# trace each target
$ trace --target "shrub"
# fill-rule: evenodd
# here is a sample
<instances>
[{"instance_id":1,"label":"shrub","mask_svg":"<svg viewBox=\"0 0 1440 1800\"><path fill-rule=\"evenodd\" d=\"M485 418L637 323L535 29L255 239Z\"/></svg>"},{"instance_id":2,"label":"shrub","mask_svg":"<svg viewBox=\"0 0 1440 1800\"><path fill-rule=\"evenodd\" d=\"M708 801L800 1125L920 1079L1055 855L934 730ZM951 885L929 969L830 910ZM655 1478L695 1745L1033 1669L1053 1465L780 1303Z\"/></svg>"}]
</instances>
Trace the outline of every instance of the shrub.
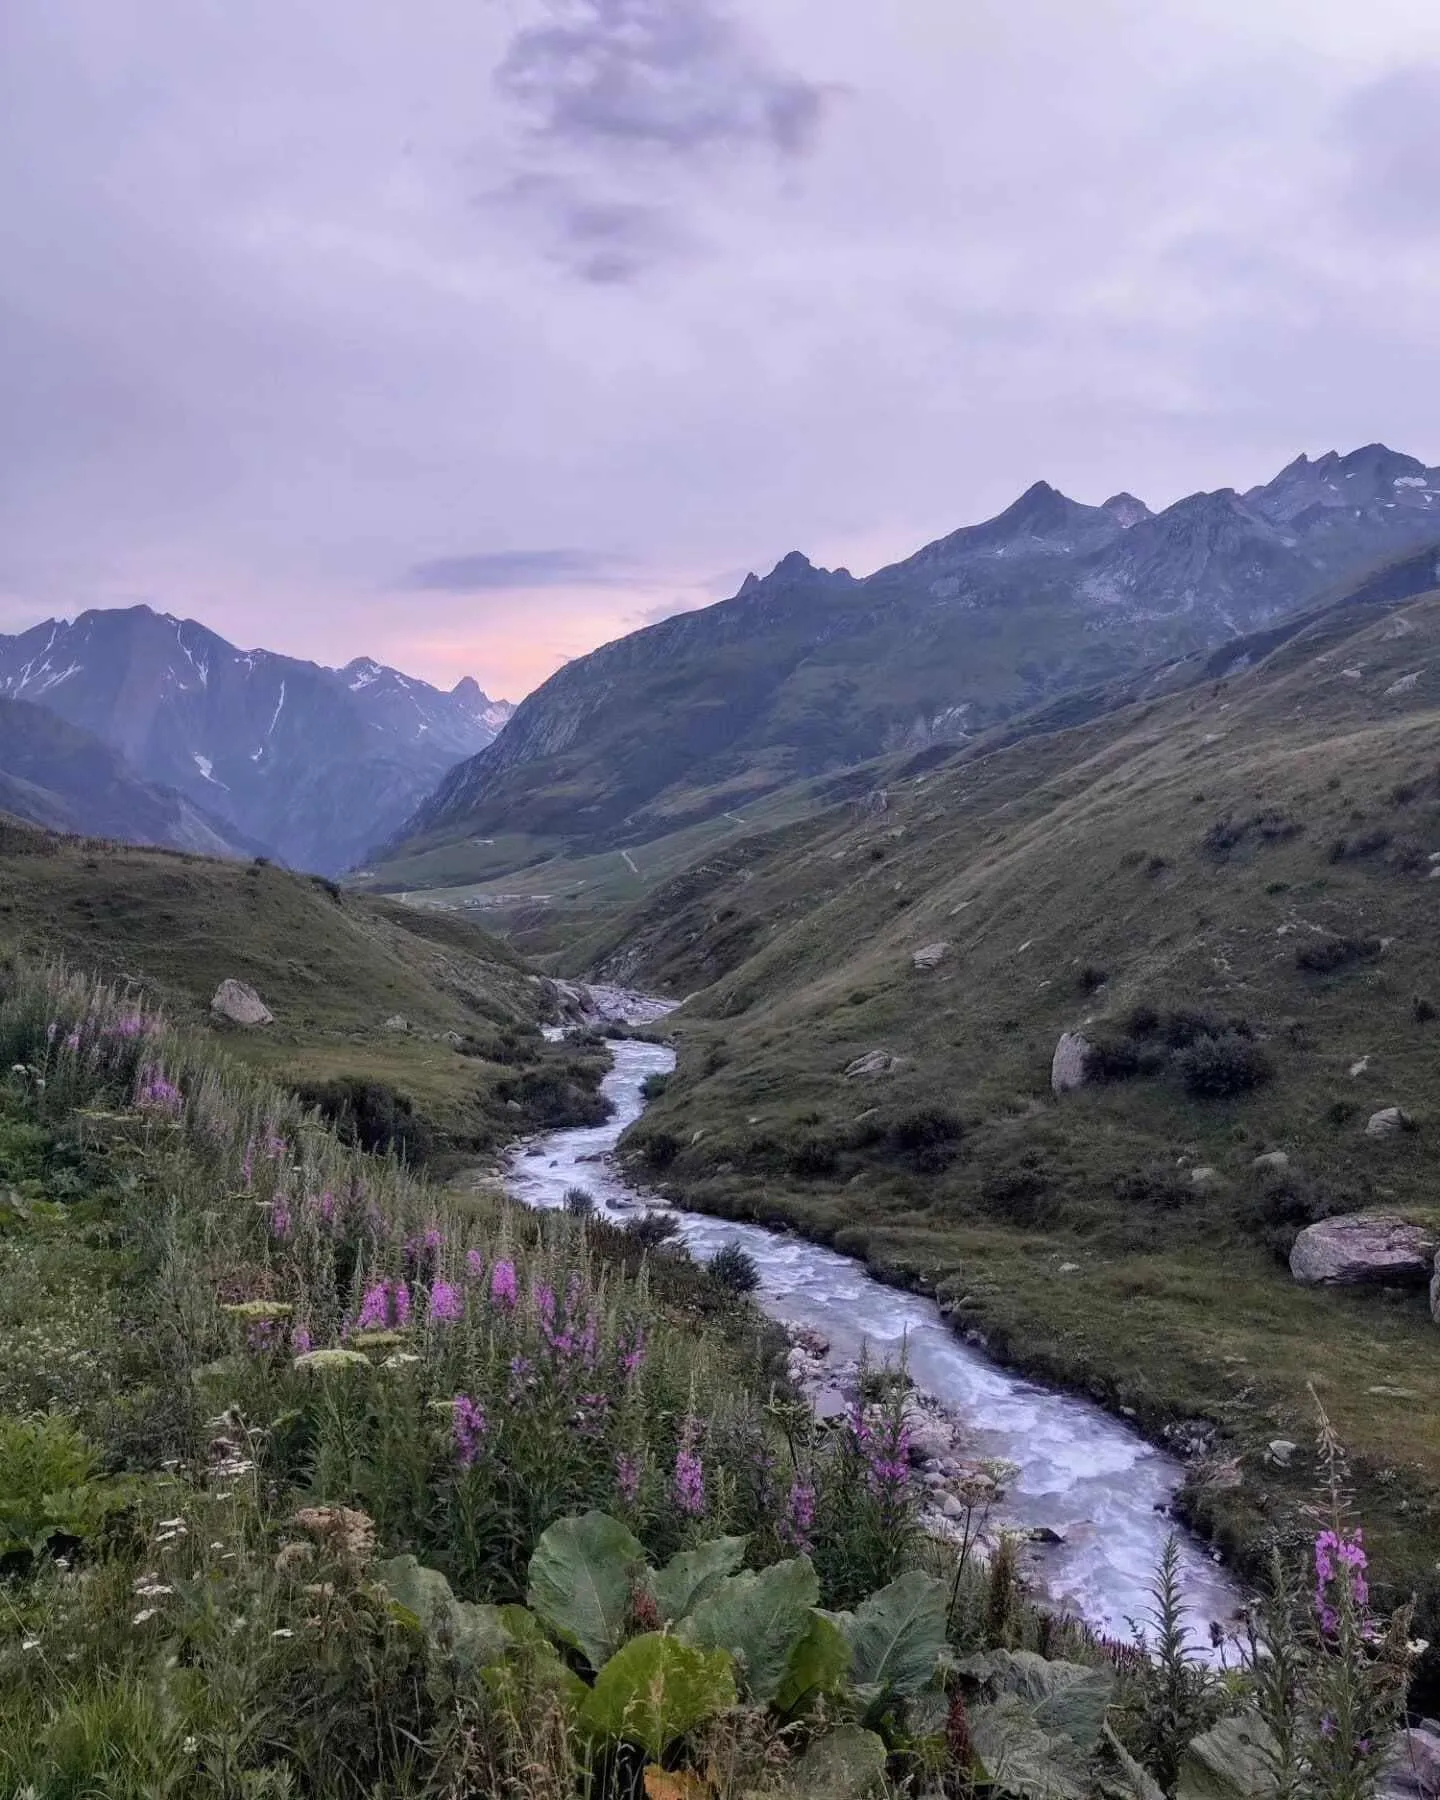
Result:
<instances>
[{"instance_id":1,"label":"shrub","mask_svg":"<svg viewBox=\"0 0 1440 1800\"><path fill-rule=\"evenodd\" d=\"M799 1178L805 1179L829 1176L835 1173L838 1165L838 1152L834 1142L822 1135L812 1133L802 1138L789 1149L785 1159L788 1170Z\"/></svg>"},{"instance_id":2,"label":"shrub","mask_svg":"<svg viewBox=\"0 0 1440 1800\"><path fill-rule=\"evenodd\" d=\"M1316 973L1329 973L1356 962L1376 959L1381 954L1382 946L1378 937L1357 938L1349 936L1332 935L1322 937L1298 947L1295 954L1296 965L1299 970Z\"/></svg>"},{"instance_id":3,"label":"shrub","mask_svg":"<svg viewBox=\"0 0 1440 1800\"><path fill-rule=\"evenodd\" d=\"M1109 980L1107 971L1097 966L1086 964L1080 971L1078 977L1078 985L1082 994L1093 994Z\"/></svg>"},{"instance_id":4,"label":"shrub","mask_svg":"<svg viewBox=\"0 0 1440 1800\"><path fill-rule=\"evenodd\" d=\"M627 1237L646 1248L656 1248L669 1243L677 1237L680 1229L679 1221L673 1213L650 1211L626 1222L624 1230Z\"/></svg>"},{"instance_id":5,"label":"shrub","mask_svg":"<svg viewBox=\"0 0 1440 1800\"><path fill-rule=\"evenodd\" d=\"M1148 859L1145 865L1146 873L1152 877L1156 877L1165 871L1169 866L1167 859L1160 854L1152 854Z\"/></svg>"},{"instance_id":6,"label":"shrub","mask_svg":"<svg viewBox=\"0 0 1440 1800\"><path fill-rule=\"evenodd\" d=\"M1115 1083L1158 1072L1163 1063L1163 1053L1131 1036L1124 1035L1112 1038L1103 1038L1092 1044L1086 1059L1086 1075L1090 1080L1101 1083Z\"/></svg>"},{"instance_id":7,"label":"shrub","mask_svg":"<svg viewBox=\"0 0 1440 1800\"><path fill-rule=\"evenodd\" d=\"M338 882L328 877L315 875L310 878L313 885L326 894L337 904L341 904L343 900L343 890Z\"/></svg>"},{"instance_id":8,"label":"shrub","mask_svg":"<svg viewBox=\"0 0 1440 1800\"><path fill-rule=\"evenodd\" d=\"M1115 1193L1121 1204L1161 1211L1173 1211L1196 1203L1202 1196L1202 1190L1181 1170L1169 1163L1154 1162L1122 1175L1115 1181Z\"/></svg>"},{"instance_id":9,"label":"shrub","mask_svg":"<svg viewBox=\"0 0 1440 1800\"><path fill-rule=\"evenodd\" d=\"M1125 1030L1131 1036L1141 1038L1147 1037L1159 1030L1161 1019L1158 1009L1146 1003L1139 1003L1131 1009L1125 1020Z\"/></svg>"},{"instance_id":10,"label":"shrub","mask_svg":"<svg viewBox=\"0 0 1440 1800\"><path fill-rule=\"evenodd\" d=\"M1174 1062L1188 1092L1196 1097L1217 1098L1231 1097L1257 1088L1272 1079L1275 1071L1271 1058L1260 1046L1236 1032L1228 1030L1217 1036L1199 1038L1175 1053Z\"/></svg>"},{"instance_id":11,"label":"shrub","mask_svg":"<svg viewBox=\"0 0 1440 1800\"><path fill-rule=\"evenodd\" d=\"M1412 1016L1415 1022L1422 1024L1433 1021L1437 1015L1437 1009L1434 1003L1426 997L1417 995L1412 1001Z\"/></svg>"},{"instance_id":12,"label":"shrub","mask_svg":"<svg viewBox=\"0 0 1440 1800\"><path fill-rule=\"evenodd\" d=\"M754 1291L760 1285L760 1274L754 1258L738 1243L730 1243L723 1246L710 1261L708 1267L711 1278L724 1288L737 1294L747 1294Z\"/></svg>"},{"instance_id":13,"label":"shrub","mask_svg":"<svg viewBox=\"0 0 1440 1800\"><path fill-rule=\"evenodd\" d=\"M660 1129L649 1134L642 1142L642 1152L650 1168L662 1170L672 1166L679 1154L682 1147L677 1136L668 1130Z\"/></svg>"},{"instance_id":14,"label":"shrub","mask_svg":"<svg viewBox=\"0 0 1440 1800\"><path fill-rule=\"evenodd\" d=\"M1165 1015L1162 1026L1165 1041L1171 1049L1180 1050L1202 1038L1217 1036L1225 1030L1225 1021L1218 1015L1206 1009L1181 1007L1172 1010Z\"/></svg>"},{"instance_id":15,"label":"shrub","mask_svg":"<svg viewBox=\"0 0 1440 1800\"><path fill-rule=\"evenodd\" d=\"M1328 855L1329 862L1336 863L1349 860L1358 860L1376 854L1388 847L1391 841L1391 831L1382 827L1377 827L1351 837L1341 836L1332 843Z\"/></svg>"},{"instance_id":16,"label":"shrub","mask_svg":"<svg viewBox=\"0 0 1440 1800\"><path fill-rule=\"evenodd\" d=\"M1286 841L1300 834L1304 828L1302 823L1291 815L1276 809L1268 809L1257 814L1253 822L1262 839L1271 843Z\"/></svg>"},{"instance_id":17,"label":"shrub","mask_svg":"<svg viewBox=\"0 0 1440 1800\"><path fill-rule=\"evenodd\" d=\"M670 1072L656 1071L647 1076L641 1086L641 1094L645 1101L652 1102L662 1097L668 1089L672 1078Z\"/></svg>"},{"instance_id":18,"label":"shrub","mask_svg":"<svg viewBox=\"0 0 1440 1800\"><path fill-rule=\"evenodd\" d=\"M1204 848L1214 854L1225 855L1242 841L1246 827L1228 814L1213 822L1204 834L1201 841Z\"/></svg>"},{"instance_id":19,"label":"shrub","mask_svg":"<svg viewBox=\"0 0 1440 1800\"><path fill-rule=\"evenodd\" d=\"M1390 803L1395 806L1408 805L1417 798L1421 790L1418 782L1407 780L1396 783L1390 790L1389 795Z\"/></svg>"},{"instance_id":20,"label":"shrub","mask_svg":"<svg viewBox=\"0 0 1440 1800\"><path fill-rule=\"evenodd\" d=\"M393 1152L405 1162L417 1165L435 1151L434 1135L428 1123L416 1113L412 1099L386 1083L354 1075L318 1082L296 1084L295 1093L305 1106L315 1108L332 1127L342 1143L373 1153Z\"/></svg>"},{"instance_id":21,"label":"shrub","mask_svg":"<svg viewBox=\"0 0 1440 1800\"><path fill-rule=\"evenodd\" d=\"M564 1198L565 1211L572 1217L585 1218L593 1215L596 1209L595 1199L587 1190L578 1186L573 1186L566 1190Z\"/></svg>"}]
</instances>

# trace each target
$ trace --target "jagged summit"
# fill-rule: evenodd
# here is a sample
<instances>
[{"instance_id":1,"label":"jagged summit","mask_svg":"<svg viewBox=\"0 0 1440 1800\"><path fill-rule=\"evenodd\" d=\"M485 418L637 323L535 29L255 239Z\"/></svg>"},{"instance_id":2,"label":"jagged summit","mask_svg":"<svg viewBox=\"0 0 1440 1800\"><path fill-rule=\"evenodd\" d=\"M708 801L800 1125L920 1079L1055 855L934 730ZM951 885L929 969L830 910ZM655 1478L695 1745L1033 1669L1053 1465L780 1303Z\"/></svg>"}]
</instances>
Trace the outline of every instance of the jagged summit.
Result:
<instances>
[{"instance_id":1,"label":"jagged summit","mask_svg":"<svg viewBox=\"0 0 1440 1800\"><path fill-rule=\"evenodd\" d=\"M1115 518L1122 528L1126 529L1154 516L1150 508L1133 494L1123 490L1103 501L1101 509Z\"/></svg>"}]
</instances>

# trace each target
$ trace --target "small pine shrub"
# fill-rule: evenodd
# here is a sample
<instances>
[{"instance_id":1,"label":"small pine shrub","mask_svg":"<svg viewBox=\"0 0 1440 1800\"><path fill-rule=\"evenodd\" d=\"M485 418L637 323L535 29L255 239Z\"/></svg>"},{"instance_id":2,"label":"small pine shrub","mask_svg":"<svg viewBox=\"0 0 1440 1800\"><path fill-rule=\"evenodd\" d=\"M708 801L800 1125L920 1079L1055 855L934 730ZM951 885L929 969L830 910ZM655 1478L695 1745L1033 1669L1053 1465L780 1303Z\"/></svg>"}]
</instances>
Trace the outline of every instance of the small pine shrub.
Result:
<instances>
[{"instance_id":1,"label":"small pine shrub","mask_svg":"<svg viewBox=\"0 0 1440 1800\"><path fill-rule=\"evenodd\" d=\"M1433 1021L1437 1015L1436 1005L1428 998L1424 996L1416 995L1412 1001L1411 1011L1414 1021L1419 1024L1424 1024Z\"/></svg>"},{"instance_id":2,"label":"small pine shrub","mask_svg":"<svg viewBox=\"0 0 1440 1800\"><path fill-rule=\"evenodd\" d=\"M624 1229L626 1237L645 1248L652 1249L668 1244L677 1237L680 1229L678 1220L671 1212L650 1211L626 1222Z\"/></svg>"},{"instance_id":3,"label":"small pine shrub","mask_svg":"<svg viewBox=\"0 0 1440 1800\"><path fill-rule=\"evenodd\" d=\"M564 1198L565 1211L572 1217L585 1218L595 1214L596 1204L594 1198L587 1190L578 1186L573 1186L566 1191Z\"/></svg>"},{"instance_id":4,"label":"small pine shrub","mask_svg":"<svg viewBox=\"0 0 1440 1800\"><path fill-rule=\"evenodd\" d=\"M1273 1061L1261 1047L1232 1029L1215 1036L1198 1038L1174 1054L1174 1063L1188 1093L1199 1098L1228 1098L1253 1090L1270 1081L1275 1073Z\"/></svg>"},{"instance_id":5,"label":"small pine shrub","mask_svg":"<svg viewBox=\"0 0 1440 1800\"><path fill-rule=\"evenodd\" d=\"M722 1287L740 1296L755 1291L760 1283L760 1274L754 1258L738 1243L730 1243L723 1246L710 1261L708 1267L711 1278Z\"/></svg>"}]
</instances>

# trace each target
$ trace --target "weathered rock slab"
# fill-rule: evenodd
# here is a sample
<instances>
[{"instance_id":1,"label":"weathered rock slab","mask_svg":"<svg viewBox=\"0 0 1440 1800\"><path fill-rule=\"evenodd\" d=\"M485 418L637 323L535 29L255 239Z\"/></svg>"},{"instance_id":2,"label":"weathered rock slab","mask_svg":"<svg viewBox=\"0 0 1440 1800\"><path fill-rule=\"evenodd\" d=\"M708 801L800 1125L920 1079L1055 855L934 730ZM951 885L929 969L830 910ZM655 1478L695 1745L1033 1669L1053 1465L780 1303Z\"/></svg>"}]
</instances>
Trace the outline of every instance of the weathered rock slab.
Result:
<instances>
[{"instance_id":1,"label":"weathered rock slab","mask_svg":"<svg viewBox=\"0 0 1440 1800\"><path fill-rule=\"evenodd\" d=\"M228 978L220 983L211 1002L211 1015L234 1024L250 1027L271 1024L274 1016L252 986L232 978Z\"/></svg>"},{"instance_id":2,"label":"weathered rock slab","mask_svg":"<svg viewBox=\"0 0 1440 1800\"><path fill-rule=\"evenodd\" d=\"M875 1078L889 1073L899 1066L903 1059L888 1051L877 1049L865 1053L850 1063L843 1073L850 1078Z\"/></svg>"},{"instance_id":3,"label":"weathered rock slab","mask_svg":"<svg viewBox=\"0 0 1440 1800\"><path fill-rule=\"evenodd\" d=\"M1411 1122L1408 1114L1398 1106L1391 1106L1377 1111L1370 1116L1366 1126L1366 1136L1384 1136L1394 1134L1410 1128Z\"/></svg>"},{"instance_id":4,"label":"weathered rock slab","mask_svg":"<svg viewBox=\"0 0 1440 1800\"><path fill-rule=\"evenodd\" d=\"M950 951L950 944L946 941L937 941L916 950L912 956L913 966L918 970L925 970L933 968L943 961Z\"/></svg>"},{"instance_id":5,"label":"weathered rock slab","mask_svg":"<svg viewBox=\"0 0 1440 1800\"><path fill-rule=\"evenodd\" d=\"M1059 1039L1052 1059L1051 1084L1053 1093L1060 1095L1083 1086L1086 1080L1087 1061L1092 1047L1088 1039L1078 1032L1065 1032Z\"/></svg>"},{"instance_id":6,"label":"weathered rock slab","mask_svg":"<svg viewBox=\"0 0 1440 1800\"><path fill-rule=\"evenodd\" d=\"M1376 1284L1402 1286L1424 1286L1431 1278L1440 1244L1436 1231L1393 1214L1348 1214L1314 1223L1300 1232L1291 1251L1290 1266L1293 1277L1302 1284L1332 1286Z\"/></svg>"}]
</instances>

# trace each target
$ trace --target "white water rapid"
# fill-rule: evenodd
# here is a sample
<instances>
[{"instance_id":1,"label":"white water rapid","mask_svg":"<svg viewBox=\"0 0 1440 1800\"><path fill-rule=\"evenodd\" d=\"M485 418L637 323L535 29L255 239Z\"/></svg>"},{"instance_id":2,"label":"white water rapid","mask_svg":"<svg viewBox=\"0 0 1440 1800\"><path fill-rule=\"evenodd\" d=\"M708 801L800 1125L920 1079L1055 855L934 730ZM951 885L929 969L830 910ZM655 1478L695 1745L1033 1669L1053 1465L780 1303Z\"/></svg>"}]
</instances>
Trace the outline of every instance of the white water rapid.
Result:
<instances>
[{"instance_id":1,"label":"white water rapid","mask_svg":"<svg viewBox=\"0 0 1440 1800\"><path fill-rule=\"evenodd\" d=\"M811 1328L828 1341L836 1365L851 1363L867 1343L873 1360L898 1360L903 1346L914 1383L966 1425L968 1454L1009 1460L1020 1467L1003 1511L1018 1526L1052 1528L1065 1542L1044 1551L1034 1570L1051 1600L1111 1636L1129 1638L1129 1620L1143 1620L1150 1603L1149 1585L1172 1522L1165 1511L1183 1476L1180 1465L1098 1407L1008 1373L958 1338L931 1301L893 1289L872 1277L855 1260L781 1232L673 1209L627 1186L609 1156L620 1135L643 1112L642 1084L649 1075L673 1069L675 1052L660 1045L625 1039L612 1044L614 1067L602 1085L615 1110L604 1125L551 1132L518 1148L507 1167L506 1188L515 1198L535 1208L558 1208L570 1188L583 1187L604 1215L624 1219L653 1207L675 1212L683 1242L703 1261L728 1242L741 1245L753 1258L762 1278L756 1300L785 1326ZM1241 1601L1238 1590L1195 1539L1182 1539L1182 1578L1196 1649L1209 1650L1209 1621L1231 1622ZM650 1002L645 1017L660 1017L669 1008Z\"/></svg>"}]
</instances>

